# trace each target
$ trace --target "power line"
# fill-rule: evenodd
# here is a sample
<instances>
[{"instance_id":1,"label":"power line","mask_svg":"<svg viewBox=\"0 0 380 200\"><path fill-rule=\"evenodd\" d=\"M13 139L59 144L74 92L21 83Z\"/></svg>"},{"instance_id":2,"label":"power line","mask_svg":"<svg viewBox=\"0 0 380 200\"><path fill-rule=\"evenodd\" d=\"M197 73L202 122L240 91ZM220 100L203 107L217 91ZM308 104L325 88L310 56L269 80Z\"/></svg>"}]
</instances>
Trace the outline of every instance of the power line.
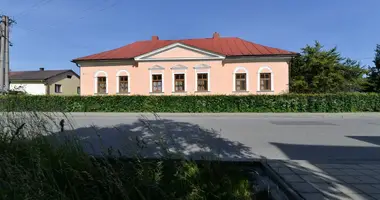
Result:
<instances>
[{"instance_id":1,"label":"power line","mask_svg":"<svg viewBox=\"0 0 380 200\"><path fill-rule=\"evenodd\" d=\"M99 13L111 8L115 7L121 1L115 1L115 2L108 6L104 7L100 9L94 10L94 11ZM66 44L71 43L72 46L75 46L80 48L91 49L91 47L86 45L79 45L70 41L66 40L65 42ZM69 24L85 18L92 12L87 13L87 14L75 19L68 22L62 23L60 23L60 25L65 24ZM27 31L38 32L38 30L34 28L27 28L20 26L19 27ZM81 13L84 12L90 11L97 6L91 6L81 11ZM45 27L56 28L57 28L57 26L49 25L45 25ZM62 41L62 38L60 38L56 40L58 41ZM49 0L47 1L51 1L53 0ZM45 33L44 31L43 33Z\"/></svg>"},{"instance_id":2,"label":"power line","mask_svg":"<svg viewBox=\"0 0 380 200\"><path fill-rule=\"evenodd\" d=\"M26 9L15 15L16 17L20 17L24 16L30 11L34 9L36 9L42 6L46 5L52 1L54 0L41 0L37 2L30 7L31 8Z\"/></svg>"},{"instance_id":3,"label":"power line","mask_svg":"<svg viewBox=\"0 0 380 200\"><path fill-rule=\"evenodd\" d=\"M101 12L114 7L119 3L121 2L119 1L115 1L114 3L106 7L96 10L93 11L97 12ZM67 22L60 23L60 25L65 24L69 24L85 18L89 16L88 15L92 13L93 12L91 12L87 13L87 14L80 17ZM81 12L81 13L85 12L90 11L97 6L92 6L87 8L82 11ZM45 25L45 27L56 28L59 26L48 25ZM27 30L33 31L37 30L35 29L29 29ZM54 23L57 24L59 23ZM51 1L53 0L49 0Z\"/></svg>"}]
</instances>

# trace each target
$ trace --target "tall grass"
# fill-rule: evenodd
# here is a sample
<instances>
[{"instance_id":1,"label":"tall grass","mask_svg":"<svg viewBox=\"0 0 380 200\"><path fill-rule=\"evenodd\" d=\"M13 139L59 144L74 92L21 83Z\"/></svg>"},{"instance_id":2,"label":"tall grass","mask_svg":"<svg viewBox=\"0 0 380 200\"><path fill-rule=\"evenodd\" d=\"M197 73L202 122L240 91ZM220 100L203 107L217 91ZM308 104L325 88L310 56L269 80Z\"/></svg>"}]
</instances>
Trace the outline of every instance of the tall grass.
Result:
<instances>
[{"instance_id":1,"label":"tall grass","mask_svg":"<svg viewBox=\"0 0 380 200\"><path fill-rule=\"evenodd\" d=\"M217 162L206 161L199 163L185 159L175 160L170 159L170 155L165 155L159 159L151 160L143 159L137 154L132 160L119 157L108 157L106 153L98 157L94 157L84 152L80 143L75 137L68 137L62 142L53 137L55 130L60 130L60 125L56 118L38 113L3 113L0 120L0 199L16 199L29 200L54 199L93 200L138 199L147 200L170 199L252 199L255 195L250 182L246 173L234 165Z\"/></svg>"}]
</instances>

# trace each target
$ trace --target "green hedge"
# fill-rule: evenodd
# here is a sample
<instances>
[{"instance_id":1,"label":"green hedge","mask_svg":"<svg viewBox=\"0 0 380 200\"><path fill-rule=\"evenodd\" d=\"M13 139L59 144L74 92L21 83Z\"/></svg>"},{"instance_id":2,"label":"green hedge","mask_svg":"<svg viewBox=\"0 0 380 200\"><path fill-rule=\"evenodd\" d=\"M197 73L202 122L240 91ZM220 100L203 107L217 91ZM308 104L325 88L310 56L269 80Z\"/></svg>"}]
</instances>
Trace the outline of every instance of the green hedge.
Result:
<instances>
[{"instance_id":1,"label":"green hedge","mask_svg":"<svg viewBox=\"0 0 380 200\"><path fill-rule=\"evenodd\" d=\"M376 112L380 111L380 94L370 93L344 93L340 94L291 94L274 96L274 95L224 96L226 95L200 96L43 96L11 95L0 97L0 111L51 111L74 112Z\"/></svg>"}]
</instances>

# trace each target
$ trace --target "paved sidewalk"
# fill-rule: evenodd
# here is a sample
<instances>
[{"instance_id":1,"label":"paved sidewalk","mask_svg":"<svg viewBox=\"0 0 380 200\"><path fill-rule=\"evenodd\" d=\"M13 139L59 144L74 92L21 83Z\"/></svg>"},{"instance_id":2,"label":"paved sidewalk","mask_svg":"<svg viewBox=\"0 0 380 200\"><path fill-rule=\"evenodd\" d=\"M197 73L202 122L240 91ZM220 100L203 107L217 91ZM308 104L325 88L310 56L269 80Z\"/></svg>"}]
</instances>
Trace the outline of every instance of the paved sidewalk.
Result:
<instances>
[{"instance_id":1,"label":"paved sidewalk","mask_svg":"<svg viewBox=\"0 0 380 200\"><path fill-rule=\"evenodd\" d=\"M288 161L282 160L280 161L268 161L268 165L298 193L304 198L308 200L333 199L339 200L343 199L362 200L367 200L380 199L380 162L360 162L356 161L351 163L349 162L335 162L338 164L323 164L311 163L307 161Z\"/></svg>"}]
</instances>

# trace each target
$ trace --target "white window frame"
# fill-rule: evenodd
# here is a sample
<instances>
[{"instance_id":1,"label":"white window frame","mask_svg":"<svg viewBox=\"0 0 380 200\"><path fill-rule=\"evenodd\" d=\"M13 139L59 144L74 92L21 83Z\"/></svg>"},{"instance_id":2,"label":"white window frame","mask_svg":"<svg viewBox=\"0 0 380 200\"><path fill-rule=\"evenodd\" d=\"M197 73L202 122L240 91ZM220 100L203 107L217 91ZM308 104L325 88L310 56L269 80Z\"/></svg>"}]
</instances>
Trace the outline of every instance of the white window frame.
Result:
<instances>
[{"instance_id":1,"label":"white window frame","mask_svg":"<svg viewBox=\"0 0 380 200\"><path fill-rule=\"evenodd\" d=\"M164 76L165 68L159 65L154 65L153 67L149 68L148 67L149 73L149 83L150 91L148 92L153 93L152 90L152 75L160 75L161 73L162 77L162 93L164 93ZM155 71L162 71L160 72L153 72Z\"/></svg>"},{"instance_id":2,"label":"white window frame","mask_svg":"<svg viewBox=\"0 0 380 200\"><path fill-rule=\"evenodd\" d=\"M176 92L175 89L175 75L180 74L184 74L184 89L186 89L182 92L187 92L187 70L183 71L185 72L174 72L173 70L172 75L172 92L175 93L179 93L181 92Z\"/></svg>"},{"instance_id":3,"label":"white window frame","mask_svg":"<svg viewBox=\"0 0 380 200\"><path fill-rule=\"evenodd\" d=\"M175 88L175 75L178 74L184 74L185 84L184 82L184 87L185 91L183 92L187 92L187 70L188 68L186 66L182 65L176 65L171 68L172 72L172 92L175 93L176 93ZM183 71L179 71L177 70L185 70Z\"/></svg>"},{"instance_id":4,"label":"white window frame","mask_svg":"<svg viewBox=\"0 0 380 200\"><path fill-rule=\"evenodd\" d=\"M131 80L129 72L126 70L119 70L116 75L117 80L116 83L117 81L116 86L116 91L118 94L120 90L119 86L120 86L119 82L120 84L120 78L118 77L123 76L128 76L128 93L130 93L131 92L130 87L130 82L131 84L130 80ZM121 73L125 73L127 75L120 75Z\"/></svg>"},{"instance_id":5,"label":"white window frame","mask_svg":"<svg viewBox=\"0 0 380 200\"><path fill-rule=\"evenodd\" d=\"M210 70L206 71L202 71L200 72L196 71L195 76L195 91L198 92L198 84L197 80L198 82L198 74L207 74L208 80L207 79L208 83L208 90L206 91L199 91L200 92L209 92L211 91L210 86Z\"/></svg>"},{"instance_id":6,"label":"white window frame","mask_svg":"<svg viewBox=\"0 0 380 200\"><path fill-rule=\"evenodd\" d=\"M103 71L97 71L94 76L94 94L98 94L98 78L100 73L103 73L105 75L106 79L106 94L108 94L109 81L107 72Z\"/></svg>"},{"instance_id":7,"label":"white window frame","mask_svg":"<svg viewBox=\"0 0 380 200\"><path fill-rule=\"evenodd\" d=\"M249 75L248 70L244 67L236 67L233 73L233 89L232 91L236 92L236 74L238 73L242 73L237 71L242 70L243 70L246 75L246 92L249 92Z\"/></svg>"},{"instance_id":8,"label":"white window frame","mask_svg":"<svg viewBox=\"0 0 380 200\"><path fill-rule=\"evenodd\" d=\"M274 90L274 74L271 68L267 66L263 66L261 67L260 67L257 73L257 91L261 92L260 87L260 75L262 72L262 71L266 69L267 71L268 69L270 74L271 72L271 88L269 92L273 92ZM262 91L265 92L267 91Z\"/></svg>"},{"instance_id":9,"label":"white window frame","mask_svg":"<svg viewBox=\"0 0 380 200\"><path fill-rule=\"evenodd\" d=\"M208 91L199 91L202 92L209 92L211 91L210 84L211 86L210 72L211 66L205 64L201 64L199 65L198 65L194 67L195 71L195 92L198 92L198 74L207 73L208 75ZM200 71L200 72L197 70L204 70L202 69L207 69L207 71Z\"/></svg>"},{"instance_id":10,"label":"white window frame","mask_svg":"<svg viewBox=\"0 0 380 200\"><path fill-rule=\"evenodd\" d=\"M164 93L164 87L165 89L164 85L165 87L164 82L164 72L154 72L150 71L150 93L156 93L152 91L152 82L153 84L152 79L152 75L161 75L162 77L162 93Z\"/></svg>"}]
</instances>

